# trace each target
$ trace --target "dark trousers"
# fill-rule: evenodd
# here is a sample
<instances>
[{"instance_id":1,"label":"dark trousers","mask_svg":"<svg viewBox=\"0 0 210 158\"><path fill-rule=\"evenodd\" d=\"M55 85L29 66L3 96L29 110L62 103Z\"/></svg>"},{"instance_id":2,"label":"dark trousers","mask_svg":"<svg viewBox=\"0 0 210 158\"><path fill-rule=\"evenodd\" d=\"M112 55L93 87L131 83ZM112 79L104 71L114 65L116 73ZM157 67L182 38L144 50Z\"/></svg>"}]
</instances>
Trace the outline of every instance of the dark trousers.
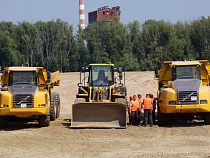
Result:
<instances>
[{"instance_id":1,"label":"dark trousers","mask_svg":"<svg viewBox=\"0 0 210 158\"><path fill-rule=\"evenodd\" d=\"M128 112L129 119L129 123L127 124L131 125L131 114L132 113Z\"/></svg>"},{"instance_id":2,"label":"dark trousers","mask_svg":"<svg viewBox=\"0 0 210 158\"><path fill-rule=\"evenodd\" d=\"M152 113L153 125L155 122L155 109L153 108Z\"/></svg>"},{"instance_id":3,"label":"dark trousers","mask_svg":"<svg viewBox=\"0 0 210 158\"><path fill-rule=\"evenodd\" d=\"M150 125L153 126L152 112L152 109L144 109L144 115L145 127L148 123L148 117L149 119Z\"/></svg>"},{"instance_id":4,"label":"dark trousers","mask_svg":"<svg viewBox=\"0 0 210 158\"><path fill-rule=\"evenodd\" d=\"M137 125L140 125L142 115L140 111L138 111L137 120Z\"/></svg>"},{"instance_id":5,"label":"dark trousers","mask_svg":"<svg viewBox=\"0 0 210 158\"><path fill-rule=\"evenodd\" d=\"M137 125L138 124L137 111L132 111L131 114L131 124L133 125Z\"/></svg>"}]
</instances>

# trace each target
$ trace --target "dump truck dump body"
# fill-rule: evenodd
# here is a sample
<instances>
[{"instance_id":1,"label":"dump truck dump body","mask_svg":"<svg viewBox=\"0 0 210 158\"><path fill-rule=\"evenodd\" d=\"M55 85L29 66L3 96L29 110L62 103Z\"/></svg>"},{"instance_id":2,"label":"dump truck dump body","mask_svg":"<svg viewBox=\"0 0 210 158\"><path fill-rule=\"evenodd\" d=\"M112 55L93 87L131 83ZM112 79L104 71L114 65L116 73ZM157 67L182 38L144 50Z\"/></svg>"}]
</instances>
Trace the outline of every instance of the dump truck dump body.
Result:
<instances>
[{"instance_id":1,"label":"dump truck dump body","mask_svg":"<svg viewBox=\"0 0 210 158\"><path fill-rule=\"evenodd\" d=\"M87 127L98 128L126 128L126 107L124 104L112 103L107 103L93 102L89 103L87 102L85 103L81 103L73 104L72 107L72 116L71 125L72 127L81 128Z\"/></svg>"}]
</instances>

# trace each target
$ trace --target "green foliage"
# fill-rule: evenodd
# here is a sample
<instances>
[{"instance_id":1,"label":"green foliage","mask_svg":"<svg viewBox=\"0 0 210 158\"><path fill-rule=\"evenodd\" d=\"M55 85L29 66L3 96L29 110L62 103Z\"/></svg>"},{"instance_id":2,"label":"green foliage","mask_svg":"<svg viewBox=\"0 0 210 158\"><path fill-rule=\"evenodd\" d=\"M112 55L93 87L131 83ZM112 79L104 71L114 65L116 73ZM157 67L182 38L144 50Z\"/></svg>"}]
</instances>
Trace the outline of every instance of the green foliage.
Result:
<instances>
[{"instance_id":1,"label":"green foliage","mask_svg":"<svg viewBox=\"0 0 210 158\"><path fill-rule=\"evenodd\" d=\"M187 59L210 59L210 18L201 17L200 19L187 23L178 22L173 24L163 21L148 20L141 24L137 21L130 22L128 25L124 25L116 20L109 22L106 20L102 20L89 24L85 30L83 30L78 26L79 30L75 35L73 26L59 19L47 22L39 21L34 24L25 21L16 25L11 22L0 21L0 64L2 67L9 66L19 66L28 62L30 66L42 66L51 71L56 71L58 70L62 72L79 71L82 66L86 66L90 63L107 63L111 61L116 67L121 66L127 71L145 71L154 70L155 67L161 65L163 61L180 60L184 57Z\"/></svg>"}]
</instances>

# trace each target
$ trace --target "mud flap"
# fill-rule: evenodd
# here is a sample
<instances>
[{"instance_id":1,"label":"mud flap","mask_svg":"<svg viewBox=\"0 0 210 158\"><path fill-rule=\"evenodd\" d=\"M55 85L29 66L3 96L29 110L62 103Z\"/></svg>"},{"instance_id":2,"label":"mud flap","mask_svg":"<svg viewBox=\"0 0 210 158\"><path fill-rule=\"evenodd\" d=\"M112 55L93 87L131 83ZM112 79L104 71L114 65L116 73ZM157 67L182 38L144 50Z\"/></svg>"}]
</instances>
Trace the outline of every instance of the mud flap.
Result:
<instances>
[{"instance_id":1,"label":"mud flap","mask_svg":"<svg viewBox=\"0 0 210 158\"><path fill-rule=\"evenodd\" d=\"M74 128L88 128L86 127L93 128L126 128L126 105L118 103L100 103L96 102L98 103L81 103L73 104L72 107L72 112L71 127Z\"/></svg>"}]
</instances>

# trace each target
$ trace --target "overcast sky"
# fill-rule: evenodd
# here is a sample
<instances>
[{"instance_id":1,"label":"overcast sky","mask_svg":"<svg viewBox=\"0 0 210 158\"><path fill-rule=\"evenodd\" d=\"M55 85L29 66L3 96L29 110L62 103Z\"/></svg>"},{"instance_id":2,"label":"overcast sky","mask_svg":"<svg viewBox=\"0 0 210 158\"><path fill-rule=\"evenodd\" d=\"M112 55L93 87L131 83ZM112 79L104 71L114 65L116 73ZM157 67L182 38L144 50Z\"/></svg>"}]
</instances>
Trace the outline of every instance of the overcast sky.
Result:
<instances>
[{"instance_id":1,"label":"overcast sky","mask_svg":"<svg viewBox=\"0 0 210 158\"><path fill-rule=\"evenodd\" d=\"M141 24L146 20L150 19L159 20L164 20L172 23L176 23L178 21L190 21L195 20L203 16L207 18L210 14L210 0L85 0L85 5L86 25L88 22L88 12L95 11L98 7L108 6L111 8L115 6L121 6L121 22L126 25L134 20L138 20ZM72 25L77 26L79 22L79 0L0 0L0 21L11 21L16 24L19 22L27 21L31 23L34 23L40 20L43 21L48 21L55 20L58 18Z\"/></svg>"}]
</instances>

